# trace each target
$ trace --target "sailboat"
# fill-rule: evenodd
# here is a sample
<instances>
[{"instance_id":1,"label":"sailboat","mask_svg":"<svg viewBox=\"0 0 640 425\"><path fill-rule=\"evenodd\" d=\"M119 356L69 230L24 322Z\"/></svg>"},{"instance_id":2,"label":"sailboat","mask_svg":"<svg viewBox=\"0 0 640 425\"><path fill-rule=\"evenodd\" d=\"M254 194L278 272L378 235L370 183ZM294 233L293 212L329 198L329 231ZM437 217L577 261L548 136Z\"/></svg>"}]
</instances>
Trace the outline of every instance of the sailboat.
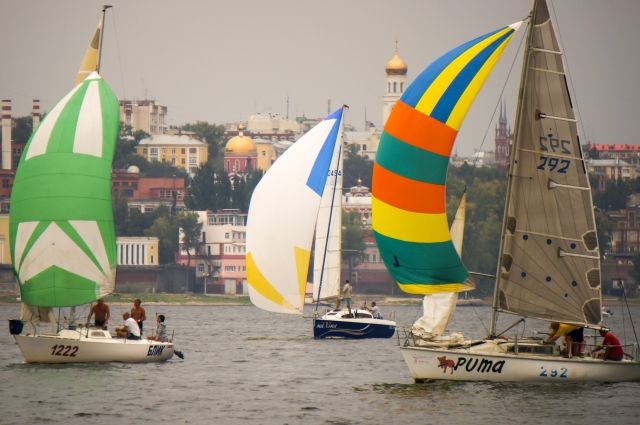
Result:
<instances>
[{"instance_id":1,"label":"sailboat","mask_svg":"<svg viewBox=\"0 0 640 425\"><path fill-rule=\"evenodd\" d=\"M15 276L19 282L21 298L27 312L37 312L38 316L12 323L11 330L26 362L52 363L107 362L154 362L168 360L174 353L173 343L169 342L115 338L105 329L78 326L74 323L75 307L91 303L113 291L115 284L116 260L116 243L111 200L111 168L119 127L119 103L114 93L98 73L94 70L57 103L34 132L26 146L18 168L12 192L10 219L11 252ZM48 319L53 308L59 309L56 331L43 330L35 321L38 317ZM70 308L67 327L63 328L62 308Z\"/></svg>"},{"instance_id":2,"label":"sailboat","mask_svg":"<svg viewBox=\"0 0 640 425\"><path fill-rule=\"evenodd\" d=\"M367 338L393 335L395 322L373 318L370 312L360 309L333 310L318 318L319 301L334 299L339 296L341 261L341 209L343 124L344 106L328 116L302 137L279 158L265 174L253 192L248 213L246 264L250 298L253 304L267 311L302 315L311 253L315 232L313 284L313 297L316 302L316 312L313 323L314 337Z\"/></svg>"},{"instance_id":3,"label":"sailboat","mask_svg":"<svg viewBox=\"0 0 640 425\"><path fill-rule=\"evenodd\" d=\"M557 347L536 336L511 339L504 336L510 329L530 319L558 322L594 329L602 328L600 262L590 187L577 132L576 120L565 76L563 58L545 0L536 0L529 18L514 139L512 150L490 329L487 338L457 341L433 345L423 344L411 333L400 350L415 382L430 380L559 382L640 380L640 361L629 359L612 361L583 356L563 357ZM385 126L374 168L373 185L373 228L386 267L404 291L416 294L434 294L462 292L473 287L470 276L453 247L446 223L444 188L449 157L456 134L473 99L514 32L521 26L521 21L477 38L454 49L431 64L411 85L396 104ZM502 331L497 330L499 314L520 316L516 322ZM409 198L407 192L424 194Z\"/></svg>"}]
</instances>

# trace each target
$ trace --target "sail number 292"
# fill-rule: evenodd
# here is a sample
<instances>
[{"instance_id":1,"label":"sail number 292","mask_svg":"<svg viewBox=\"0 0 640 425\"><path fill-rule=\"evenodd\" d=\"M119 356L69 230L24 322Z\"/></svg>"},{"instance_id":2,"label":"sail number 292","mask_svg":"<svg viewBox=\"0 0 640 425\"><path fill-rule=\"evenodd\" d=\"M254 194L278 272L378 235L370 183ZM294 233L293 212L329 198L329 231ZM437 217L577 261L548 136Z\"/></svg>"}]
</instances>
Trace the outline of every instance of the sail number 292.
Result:
<instances>
[{"instance_id":1,"label":"sail number 292","mask_svg":"<svg viewBox=\"0 0 640 425\"><path fill-rule=\"evenodd\" d=\"M50 348L52 349L51 355L55 356L76 357L76 353L78 352L79 348L78 346L73 346L57 344Z\"/></svg>"},{"instance_id":2,"label":"sail number 292","mask_svg":"<svg viewBox=\"0 0 640 425\"><path fill-rule=\"evenodd\" d=\"M555 368L549 369L545 368L547 367L541 366L540 376L542 377L559 378L565 378L565 380L568 376L568 369L566 368L561 368L557 369Z\"/></svg>"},{"instance_id":3,"label":"sail number 292","mask_svg":"<svg viewBox=\"0 0 640 425\"><path fill-rule=\"evenodd\" d=\"M554 171L560 173L566 173L569 168L571 161L566 159L560 159L553 157L549 157L541 155L539 164L536 168L540 170L545 170Z\"/></svg>"}]
</instances>

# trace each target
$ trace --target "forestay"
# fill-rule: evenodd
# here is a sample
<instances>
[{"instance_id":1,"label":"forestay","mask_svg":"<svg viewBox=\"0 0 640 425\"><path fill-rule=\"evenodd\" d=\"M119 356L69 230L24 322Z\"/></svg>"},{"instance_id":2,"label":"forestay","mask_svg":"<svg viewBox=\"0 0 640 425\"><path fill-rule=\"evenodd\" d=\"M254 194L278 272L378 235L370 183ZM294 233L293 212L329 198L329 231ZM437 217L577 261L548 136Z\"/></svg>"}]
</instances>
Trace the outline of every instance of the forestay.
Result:
<instances>
[{"instance_id":1,"label":"forestay","mask_svg":"<svg viewBox=\"0 0 640 425\"><path fill-rule=\"evenodd\" d=\"M113 290L115 284L116 248L111 195L111 167L119 126L119 103L113 92L98 74L94 73L68 93L49 113L34 133L26 146L17 171L12 193L10 218L11 252L23 302L29 305L43 307L74 306L91 302Z\"/></svg>"},{"instance_id":2,"label":"forestay","mask_svg":"<svg viewBox=\"0 0 640 425\"><path fill-rule=\"evenodd\" d=\"M527 316L572 323L595 325L601 321L600 294L600 263L590 186L578 137L575 116L566 81L561 49L556 38L545 2L536 2L525 58L522 84L523 90L519 104L511 166L496 296L496 309Z\"/></svg>"},{"instance_id":3,"label":"forestay","mask_svg":"<svg viewBox=\"0 0 640 425\"><path fill-rule=\"evenodd\" d=\"M335 156L342 142L342 107L313 128L288 149L269 169L253 192L248 214L247 231L247 250L246 259L250 298L253 304L265 310L283 313L302 313L310 258L310 252L319 208Z\"/></svg>"},{"instance_id":4,"label":"forestay","mask_svg":"<svg viewBox=\"0 0 640 425\"><path fill-rule=\"evenodd\" d=\"M445 184L449 159L455 138L470 105L520 23L516 23L467 42L439 58L418 76L395 105L384 128L374 165L372 189L372 226L381 255L387 268L402 290L409 293L422 294L465 291L473 287L468 281L468 273L457 254L451 239L446 215Z\"/></svg>"}]
</instances>

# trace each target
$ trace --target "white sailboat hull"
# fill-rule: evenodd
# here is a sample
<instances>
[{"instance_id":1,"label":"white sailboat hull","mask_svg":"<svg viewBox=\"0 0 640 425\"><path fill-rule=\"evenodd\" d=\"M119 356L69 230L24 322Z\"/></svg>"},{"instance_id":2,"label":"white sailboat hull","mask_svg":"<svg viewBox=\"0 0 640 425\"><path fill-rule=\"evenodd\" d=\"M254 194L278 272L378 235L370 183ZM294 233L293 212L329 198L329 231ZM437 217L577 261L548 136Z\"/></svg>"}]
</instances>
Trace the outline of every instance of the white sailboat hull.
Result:
<instances>
[{"instance_id":1,"label":"white sailboat hull","mask_svg":"<svg viewBox=\"0 0 640 425\"><path fill-rule=\"evenodd\" d=\"M473 347L464 349L444 349L409 346L401 347L401 351L413 379L417 382L432 380L513 382L547 382L551 383L574 382L615 382L640 380L640 362L627 360L619 361L605 361L588 357L564 358L558 355L502 353L497 352L497 344L491 340Z\"/></svg>"},{"instance_id":2,"label":"white sailboat hull","mask_svg":"<svg viewBox=\"0 0 640 425\"><path fill-rule=\"evenodd\" d=\"M174 355L174 347L172 343L147 340L129 340L122 338L111 338L106 330L103 337L90 337L83 331L62 330L58 335L13 335L27 363L77 363L100 362L122 362L131 363L164 362Z\"/></svg>"}]
</instances>

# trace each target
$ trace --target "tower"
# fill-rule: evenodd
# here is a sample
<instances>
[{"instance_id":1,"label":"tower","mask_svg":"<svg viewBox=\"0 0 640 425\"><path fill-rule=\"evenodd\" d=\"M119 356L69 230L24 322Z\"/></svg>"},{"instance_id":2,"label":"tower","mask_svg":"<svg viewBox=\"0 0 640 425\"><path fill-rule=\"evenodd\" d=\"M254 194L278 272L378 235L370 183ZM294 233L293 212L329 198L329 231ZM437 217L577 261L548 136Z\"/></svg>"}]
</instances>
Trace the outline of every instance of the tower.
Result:
<instances>
[{"instance_id":1,"label":"tower","mask_svg":"<svg viewBox=\"0 0 640 425\"><path fill-rule=\"evenodd\" d=\"M498 122L495 129L495 161L498 168L502 170L507 170L508 166L509 166L511 142L513 137L510 126L508 124L506 108L506 103L503 101L500 107L500 114Z\"/></svg>"},{"instance_id":2,"label":"tower","mask_svg":"<svg viewBox=\"0 0 640 425\"><path fill-rule=\"evenodd\" d=\"M396 101L399 100L406 87L406 82L407 66L403 59L398 55L397 40L394 55L387 63L385 69L387 77L386 80L386 90L383 98L382 121L382 125L383 129L387 120Z\"/></svg>"}]
</instances>

